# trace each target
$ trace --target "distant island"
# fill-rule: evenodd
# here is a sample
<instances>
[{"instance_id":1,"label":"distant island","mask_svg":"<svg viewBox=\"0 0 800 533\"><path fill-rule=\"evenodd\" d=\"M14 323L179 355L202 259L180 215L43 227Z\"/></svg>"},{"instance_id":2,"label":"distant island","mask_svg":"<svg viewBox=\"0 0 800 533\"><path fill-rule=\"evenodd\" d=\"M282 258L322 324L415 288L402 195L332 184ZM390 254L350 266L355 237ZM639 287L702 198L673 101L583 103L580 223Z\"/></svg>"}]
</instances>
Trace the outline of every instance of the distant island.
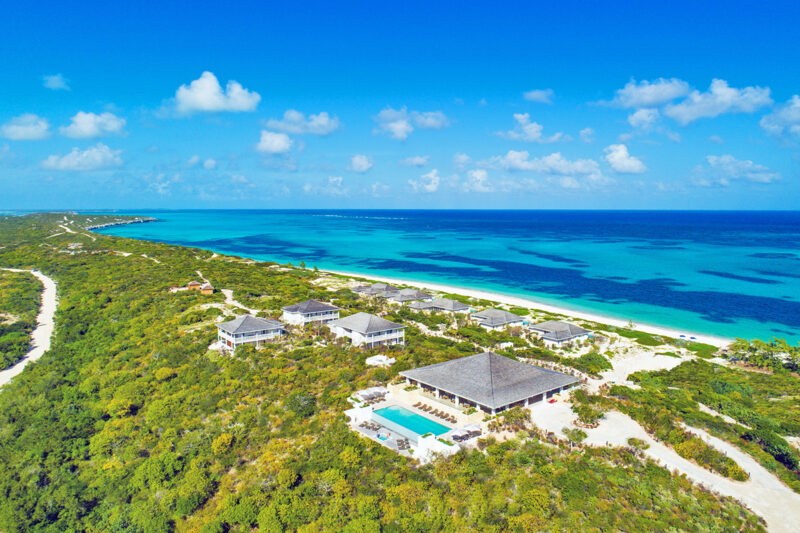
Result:
<instances>
[{"instance_id":1,"label":"distant island","mask_svg":"<svg viewBox=\"0 0 800 533\"><path fill-rule=\"evenodd\" d=\"M106 235L94 229L154 221L152 217L46 213L0 217L0 469L0 530L263 531L454 531L627 530L791 531L800 520L800 401L798 397L800 348L780 340L724 339L629 323L444 283L424 283L320 270L312 265L258 261L201 249Z\"/></svg>"}]
</instances>

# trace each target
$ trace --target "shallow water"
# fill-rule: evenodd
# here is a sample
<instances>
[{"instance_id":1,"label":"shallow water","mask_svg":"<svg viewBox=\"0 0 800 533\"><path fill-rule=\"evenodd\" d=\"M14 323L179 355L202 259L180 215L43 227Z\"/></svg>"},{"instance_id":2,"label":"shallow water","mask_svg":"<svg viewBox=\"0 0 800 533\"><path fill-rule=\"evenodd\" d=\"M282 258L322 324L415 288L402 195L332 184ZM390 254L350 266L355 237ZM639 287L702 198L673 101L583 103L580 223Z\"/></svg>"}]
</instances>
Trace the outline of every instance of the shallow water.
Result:
<instances>
[{"instance_id":1,"label":"shallow water","mask_svg":"<svg viewBox=\"0 0 800 533\"><path fill-rule=\"evenodd\" d=\"M139 215L157 217L159 222L113 227L101 231L108 234L193 246L246 257L332 269L462 286L526 297L561 306L633 321L728 337L767 338L775 336L800 342L800 212L525 211L219 211L135 211Z\"/></svg>"}]
</instances>

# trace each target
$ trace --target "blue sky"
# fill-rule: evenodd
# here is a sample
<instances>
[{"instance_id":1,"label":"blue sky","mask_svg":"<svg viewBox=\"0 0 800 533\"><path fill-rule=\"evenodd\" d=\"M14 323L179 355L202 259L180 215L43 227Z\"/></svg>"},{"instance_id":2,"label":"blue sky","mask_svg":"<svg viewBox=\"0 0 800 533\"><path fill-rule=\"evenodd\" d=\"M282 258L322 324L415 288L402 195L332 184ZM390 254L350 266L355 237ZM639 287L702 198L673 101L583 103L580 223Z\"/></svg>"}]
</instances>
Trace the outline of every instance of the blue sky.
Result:
<instances>
[{"instance_id":1,"label":"blue sky","mask_svg":"<svg viewBox=\"0 0 800 533\"><path fill-rule=\"evenodd\" d=\"M167 6L35 2L5 6L0 26L3 67L0 71L0 209L206 208L580 208L797 209L800 205L800 43L797 38L798 3L671 3L658 8L642 2L561 2L557 5L405 2L397 5L351 1L335 7L309 2L284 6L174 2Z\"/></svg>"}]
</instances>

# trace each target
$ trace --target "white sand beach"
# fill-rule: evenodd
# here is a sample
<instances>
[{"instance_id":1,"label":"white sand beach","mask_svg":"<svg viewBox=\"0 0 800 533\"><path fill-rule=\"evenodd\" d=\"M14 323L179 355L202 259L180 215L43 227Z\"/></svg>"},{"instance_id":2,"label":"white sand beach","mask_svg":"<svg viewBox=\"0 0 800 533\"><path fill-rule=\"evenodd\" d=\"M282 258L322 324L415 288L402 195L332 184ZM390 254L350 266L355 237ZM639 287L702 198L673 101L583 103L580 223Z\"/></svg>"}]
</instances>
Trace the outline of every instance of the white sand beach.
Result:
<instances>
[{"instance_id":1,"label":"white sand beach","mask_svg":"<svg viewBox=\"0 0 800 533\"><path fill-rule=\"evenodd\" d=\"M560 314L575 319L592 321L617 327L628 327L628 321L616 318L589 313L543 303L536 300L493 292L435 283L414 281L369 274L361 274L342 271L327 270L324 272L345 276L368 279L392 284L401 285L455 294L502 303L507 305L531 308L550 313ZM694 337L696 341L719 347L729 346L733 339L675 329L656 325L640 323L633 320L634 329L657 335L679 338L682 334L687 338Z\"/></svg>"}]
</instances>

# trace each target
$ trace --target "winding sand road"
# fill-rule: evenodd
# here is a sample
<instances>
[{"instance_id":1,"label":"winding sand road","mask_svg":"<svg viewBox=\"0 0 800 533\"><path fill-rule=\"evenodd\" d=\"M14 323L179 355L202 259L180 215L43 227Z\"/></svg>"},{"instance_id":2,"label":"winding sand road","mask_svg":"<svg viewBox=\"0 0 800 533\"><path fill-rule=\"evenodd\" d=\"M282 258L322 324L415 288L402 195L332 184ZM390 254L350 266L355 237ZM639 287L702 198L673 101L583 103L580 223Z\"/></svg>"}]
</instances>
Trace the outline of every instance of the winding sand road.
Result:
<instances>
[{"instance_id":1,"label":"winding sand road","mask_svg":"<svg viewBox=\"0 0 800 533\"><path fill-rule=\"evenodd\" d=\"M32 274L42 283L44 288L41 299L41 305L37 320L37 326L32 333L31 348L24 358L12 367L0 372L0 387L4 386L15 376L21 373L25 366L29 363L37 360L50 348L55 326L54 317L57 305L57 288L54 280L37 271L6 268L1 269L13 272L27 272Z\"/></svg>"}]
</instances>

